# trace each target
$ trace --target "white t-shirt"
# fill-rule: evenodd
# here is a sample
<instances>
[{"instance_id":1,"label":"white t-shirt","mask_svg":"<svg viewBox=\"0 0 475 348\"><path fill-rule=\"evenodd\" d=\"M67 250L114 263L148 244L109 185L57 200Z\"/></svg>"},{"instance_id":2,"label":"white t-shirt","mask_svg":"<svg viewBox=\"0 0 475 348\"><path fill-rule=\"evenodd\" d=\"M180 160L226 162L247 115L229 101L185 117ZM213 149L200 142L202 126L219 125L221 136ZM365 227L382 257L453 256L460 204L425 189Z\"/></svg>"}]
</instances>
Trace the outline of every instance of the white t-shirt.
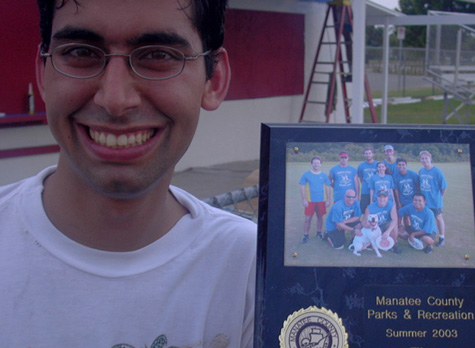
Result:
<instances>
[{"instance_id":1,"label":"white t-shirt","mask_svg":"<svg viewBox=\"0 0 475 348\"><path fill-rule=\"evenodd\" d=\"M54 227L45 214L41 198L44 178L54 171L53 167L46 169L34 177L0 188L0 346L12 348L69 347L132 348L157 347L163 348L182 347L231 348L252 347L254 304L256 237L256 225L250 221L211 207L178 188L171 187L173 194L190 213L182 218L166 235L144 248L130 252L109 252L86 247L66 237Z\"/></svg>"}]
</instances>

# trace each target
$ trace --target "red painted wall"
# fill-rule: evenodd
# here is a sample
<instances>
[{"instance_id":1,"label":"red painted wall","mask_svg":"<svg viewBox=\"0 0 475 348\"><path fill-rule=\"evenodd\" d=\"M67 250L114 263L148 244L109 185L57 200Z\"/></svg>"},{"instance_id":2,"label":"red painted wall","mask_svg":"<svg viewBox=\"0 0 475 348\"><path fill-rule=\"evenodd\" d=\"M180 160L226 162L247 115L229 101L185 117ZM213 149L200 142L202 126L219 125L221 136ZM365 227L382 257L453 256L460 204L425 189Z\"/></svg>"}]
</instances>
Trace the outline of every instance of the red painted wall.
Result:
<instances>
[{"instance_id":1,"label":"red painted wall","mask_svg":"<svg viewBox=\"0 0 475 348\"><path fill-rule=\"evenodd\" d=\"M44 111L44 106L36 88L35 77L35 69L34 64L36 52L40 39L38 24L38 15L36 5L36 1L28 0L10 0L6 1L0 1L0 65L1 69L0 78L0 112L6 112L7 114L28 113L28 83L32 82L34 87L36 111Z\"/></svg>"},{"instance_id":2,"label":"red painted wall","mask_svg":"<svg viewBox=\"0 0 475 348\"><path fill-rule=\"evenodd\" d=\"M271 97L303 94L304 81L304 16L297 14L240 10L228 10L225 45L230 55L232 74L232 80L227 100ZM36 1L26 0L0 1L0 60L1 64L0 83L0 111L9 114L28 113L28 83L33 81L35 96L36 112L44 111L44 106L36 88L34 63L37 47L40 41Z\"/></svg>"},{"instance_id":3,"label":"red painted wall","mask_svg":"<svg viewBox=\"0 0 475 348\"><path fill-rule=\"evenodd\" d=\"M241 10L233 10L228 12L226 27L226 36L224 46L229 52L232 72L231 84L227 99L244 99L270 97L303 94L304 82L304 15L295 14Z\"/></svg>"}]
</instances>

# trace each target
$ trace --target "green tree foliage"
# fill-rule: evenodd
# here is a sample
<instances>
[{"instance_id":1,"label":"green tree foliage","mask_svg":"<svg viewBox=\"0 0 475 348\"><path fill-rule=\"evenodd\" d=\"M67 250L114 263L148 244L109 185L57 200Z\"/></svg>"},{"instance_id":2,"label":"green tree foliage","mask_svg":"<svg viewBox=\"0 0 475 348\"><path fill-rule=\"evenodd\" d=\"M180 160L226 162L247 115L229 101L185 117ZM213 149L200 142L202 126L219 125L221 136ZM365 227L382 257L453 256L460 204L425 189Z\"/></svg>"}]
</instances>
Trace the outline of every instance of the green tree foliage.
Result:
<instances>
[{"instance_id":1,"label":"green tree foliage","mask_svg":"<svg viewBox=\"0 0 475 348\"><path fill-rule=\"evenodd\" d=\"M367 148L372 148L375 155L375 160L379 161L384 159L384 143L287 143L287 161L292 162L306 162L310 163L311 157L318 156L325 162L329 161L334 162L338 161L338 156L341 151L346 151L349 155L351 161L364 161L364 150ZM396 156L405 158L408 161L419 162L419 153L423 150L427 150L432 154L433 162L452 162L469 161L469 150L467 144L461 145L456 144L438 143L415 144L413 143L401 143L393 144Z\"/></svg>"},{"instance_id":2,"label":"green tree foliage","mask_svg":"<svg viewBox=\"0 0 475 348\"><path fill-rule=\"evenodd\" d=\"M399 6L402 13L409 15L426 15L429 10L451 12L471 13L475 13L475 4L462 1L444 0L399 0ZM426 39L426 26L411 26L406 28L406 37L403 44L407 47L425 47Z\"/></svg>"}]
</instances>

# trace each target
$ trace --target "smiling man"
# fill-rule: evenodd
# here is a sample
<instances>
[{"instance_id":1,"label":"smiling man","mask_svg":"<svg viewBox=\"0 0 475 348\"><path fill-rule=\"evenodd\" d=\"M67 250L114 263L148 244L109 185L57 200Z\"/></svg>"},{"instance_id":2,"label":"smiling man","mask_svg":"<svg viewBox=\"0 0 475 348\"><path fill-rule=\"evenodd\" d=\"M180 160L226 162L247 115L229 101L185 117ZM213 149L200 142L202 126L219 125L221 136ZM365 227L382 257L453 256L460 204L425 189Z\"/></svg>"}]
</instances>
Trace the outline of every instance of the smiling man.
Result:
<instances>
[{"instance_id":1,"label":"smiling man","mask_svg":"<svg viewBox=\"0 0 475 348\"><path fill-rule=\"evenodd\" d=\"M40 1L42 41L36 62L38 86L46 107L48 123L61 149L58 165L44 170L35 177L0 189L0 254L1 298L0 333L3 345L10 347L71 347L84 346L107 347L184 346L217 347L252 347L256 228L251 222L209 207L187 193L169 185L175 166L190 144L197 126L200 109L215 110L222 102L229 86L230 72L227 53L222 47L225 1L144 0L139 2L119 0Z\"/></svg>"}]
</instances>

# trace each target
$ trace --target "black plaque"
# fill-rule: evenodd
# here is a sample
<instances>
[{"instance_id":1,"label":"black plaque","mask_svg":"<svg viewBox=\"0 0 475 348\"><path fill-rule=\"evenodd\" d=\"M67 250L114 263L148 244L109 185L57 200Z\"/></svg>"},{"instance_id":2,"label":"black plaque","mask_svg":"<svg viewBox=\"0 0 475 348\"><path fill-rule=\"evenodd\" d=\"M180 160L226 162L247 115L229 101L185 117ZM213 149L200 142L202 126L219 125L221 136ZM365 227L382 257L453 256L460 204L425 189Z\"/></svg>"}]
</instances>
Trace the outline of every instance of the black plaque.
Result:
<instances>
[{"instance_id":1,"label":"black plaque","mask_svg":"<svg viewBox=\"0 0 475 348\"><path fill-rule=\"evenodd\" d=\"M311 342L309 324L304 321L294 328L293 344L282 343L283 330L299 311L315 307L332 313L342 321L348 347L395 347L402 348L457 347L472 348L475 340L475 251L474 202L475 127L467 126L415 126L264 124L262 128L260 174L259 222L255 338L255 348L282 347L333 347L336 340L322 338L326 332L319 331L318 341ZM374 251L364 249L358 257L348 249L352 234L346 234L347 241L341 250L333 249L327 241L316 236L314 215L307 243L302 243L304 212L299 190L299 177L310 168L310 158L318 155L322 160L322 171L326 173L337 164L340 152L348 152L350 165L356 167L364 161L363 152L368 147L373 149L376 161L382 161L385 157L383 150L386 145L392 145L397 158L405 157L409 169L417 173L422 166L419 157L420 151L430 151L434 165L440 168L445 175L447 186L443 199L442 215L446 226L445 246L434 246L431 254L413 248L405 239L399 238L397 243L402 254L381 250L382 257L377 257ZM334 203L330 202L324 220Z\"/></svg>"}]
</instances>

